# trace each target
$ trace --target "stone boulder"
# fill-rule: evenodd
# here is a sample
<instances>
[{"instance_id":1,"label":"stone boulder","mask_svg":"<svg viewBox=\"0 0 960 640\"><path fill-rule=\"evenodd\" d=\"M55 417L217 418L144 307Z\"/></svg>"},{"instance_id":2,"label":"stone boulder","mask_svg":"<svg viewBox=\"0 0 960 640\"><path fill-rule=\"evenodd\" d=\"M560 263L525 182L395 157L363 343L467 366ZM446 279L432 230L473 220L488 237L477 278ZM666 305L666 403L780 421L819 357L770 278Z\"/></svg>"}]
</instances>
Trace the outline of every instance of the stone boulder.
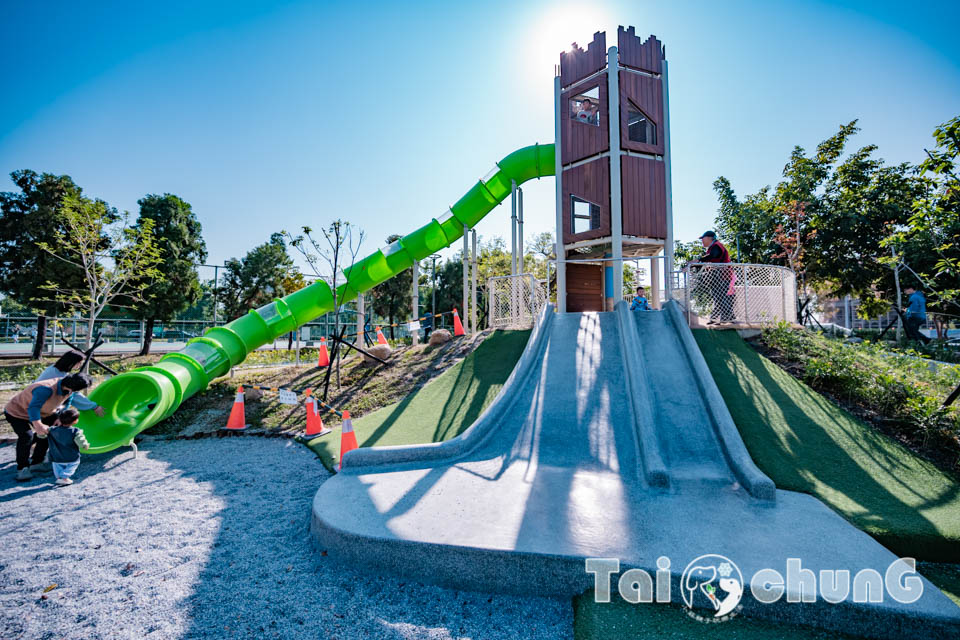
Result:
<instances>
[{"instance_id":1,"label":"stone boulder","mask_svg":"<svg viewBox=\"0 0 960 640\"><path fill-rule=\"evenodd\" d=\"M447 329L438 329L431 332L429 340L429 345L432 346L442 345L452 340L452 335Z\"/></svg>"},{"instance_id":2,"label":"stone boulder","mask_svg":"<svg viewBox=\"0 0 960 640\"><path fill-rule=\"evenodd\" d=\"M393 349L387 344L377 344L365 350L375 356L384 360L388 359ZM363 354L363 364L366 366L376 366L381 363L369 357L365 354Z\"/></svg>"}]
</instances>

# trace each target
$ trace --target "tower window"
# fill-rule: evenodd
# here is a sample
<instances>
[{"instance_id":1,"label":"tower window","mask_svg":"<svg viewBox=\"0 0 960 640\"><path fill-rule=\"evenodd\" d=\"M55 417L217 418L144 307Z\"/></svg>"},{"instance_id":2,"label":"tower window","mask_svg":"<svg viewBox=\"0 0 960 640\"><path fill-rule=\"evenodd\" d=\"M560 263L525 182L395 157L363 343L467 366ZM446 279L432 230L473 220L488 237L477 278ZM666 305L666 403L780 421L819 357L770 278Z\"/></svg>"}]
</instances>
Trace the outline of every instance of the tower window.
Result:
<instances>
[{"instance_id":1,"label":"tower window","mask_svg":"<svg viewBox=\"0 0 960 640\"><path fill-rule=\"evenodd\" d=\"M600 227L600 206L575 196L571 195L572 227L574 234L582 233Z\"/></svg>"},{"instance_id":2,"label":"tower window","mask_svg":"<svg viewBox=\"0 0 960 640\"><path fill-rule=\"evenodd\" d=\"M600 112L599 87L595 87L587 91L576 95L570 99L570 118L579 123L596 126L600 127Z\"/></svg>"},{"instance_id":3,"label":"tower window","mask_svg":"<svg viewBox=\"0 0 960 640\"><path fill-rule=\"evenodd\" d=\"M630 141L653 145L657 145L656 126L632 101L628 101L627 113L628 119L628 137Z\"/></svg>"}]
</instances>

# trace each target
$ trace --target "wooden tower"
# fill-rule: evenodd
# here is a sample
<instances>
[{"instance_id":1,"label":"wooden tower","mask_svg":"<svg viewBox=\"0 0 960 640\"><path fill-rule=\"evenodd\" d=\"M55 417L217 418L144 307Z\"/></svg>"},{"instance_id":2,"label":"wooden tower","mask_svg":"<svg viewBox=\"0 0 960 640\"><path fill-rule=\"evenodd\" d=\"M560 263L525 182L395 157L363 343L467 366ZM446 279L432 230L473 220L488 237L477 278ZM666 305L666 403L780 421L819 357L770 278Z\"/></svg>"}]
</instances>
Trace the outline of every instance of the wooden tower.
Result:
<instances>
[{"instance_id":1,"label":"wooden tower","mask_svg":"<svg viewBox=\"0 0 960 640\"><path fill-rule=\"evenodd\" d=\"M563 311L609 311L622 296L623 261L633 258L663 256L650 261L653 290L649 295L659 307L661 267L665 272L668 291L673 258L673 247L667 78L667 65L662 44L654 35L644 41L635 35L634 27L618 29L618 46L606 49L606 34L598 31L585 50L575 45L562 54L555 85L557 216L556 221L558 310Z\"/></svg>"}]
</instances>

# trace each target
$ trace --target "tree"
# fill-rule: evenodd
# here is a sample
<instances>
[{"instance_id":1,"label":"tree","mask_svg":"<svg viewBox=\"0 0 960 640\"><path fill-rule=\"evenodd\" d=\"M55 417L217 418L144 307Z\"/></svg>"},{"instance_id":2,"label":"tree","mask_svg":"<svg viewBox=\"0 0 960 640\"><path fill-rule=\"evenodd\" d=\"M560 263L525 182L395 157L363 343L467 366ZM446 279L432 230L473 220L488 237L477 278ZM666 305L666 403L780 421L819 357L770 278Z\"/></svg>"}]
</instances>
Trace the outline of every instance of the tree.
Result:
<instances>
[{"instance_id":1,"label":"tree","mask_svg":"<svg viewBox=\"0 0 960 640\"><path fill-rule=\"evenodd\" d=\"M914 199L907 222L894 229L882 244L898 249L898 262L907 270L910 283L925 285L931 307L956 314L960 304L960 182L958 160L960 153L960 115L936 128L933 135L937 145L932 151L925 149L928 157L917 166L918 194Z\"/></svg>"},{"instance_id":2,"label":"tree","mask_svg":"<svg viewBox=\"0 0 960 640\"><path fill-rule=\"evenodd\" d=\"M333 297L334 328L336 337L340 338L340 315L345 298L338 291L339 273L349 274L355 262L365 236L363 231L358 229L348 221L337 219L321 230L326 244L322 245L312 236L313 230L307 226L302 227L302 234L295 237L286 232L282 232L291 239L291 243L304 257L317 277L324 277L320 271L321 262L326 263L331 275L324 278L330 286ZM336 388L340 389L340 366L341 354L340 343L335 344L336 363ZM345 294L351 293L345 287ZM349 280L345 283L349 286Z\"/></svg>"},{"instance_id":3,"label":"tree","mask_svg":"<svg viewBox=\"0 0 960 640\"><path fill-rule=\"evenodd\" d=\"M148 195L138 201L140 208L137 224L141 225L147 220L152 221L155 239L163 261L158 267L163 277L149 286L147 300L142 304L137 306L134 317L147 321L141 355L147 355L151 348L154 325L157 320L168 321L198 301L201 295L201 288L195 265L206 260L207 254L206 246L201 234L202 228L189 203L172 194Z\"/></svg>"},{"instance_id":4,"label":"tree","mask_svg":"<svg viewBox=\"0 0 960 640\"><path fill-rule=\"evenodd\" d=\"M144 290L153 282L163 279L157 266L161 263L160 252L153 235L153 220L147 219L135 227L128 226L129 213L121 215L105 202L71 194L64 196L60 216L62 227L54 232L52 242L38 242L39 247L65 265L81 270L85 281L79 286L72 286L59 278L49 281L42 287L53 294L52 299L68 307L80 310L86 314L88 327L84 345L89 348L92 342L95 321L108 305L120 306L117 301L127 301L132 305L145 300Z\"/></svg>"},{"instance_id":5,"label":"tree","mask_svg":"<svg viewBox=\"0 0 960 640\"><path fill-rule=\"evenodd\" d=\"M390 326L390 333L391 339L395 339L394 324L397 317L405 317L410 307L412 292L412 268L403 271L377 286L371 292L373 311L382 317L388 318ZM387 237L387 244L394 242L402 236L394 234Z\"/></svg>"},{"instance_id":6,"label":"tree","mask_svg":"<svg viewBox=\"0 0 960 640\"><path fill-rule=\"evenodd\" d=\"M32 357L38 360L43 349L46 326L46 315L57 314L58 304L44 287L47 282L54 280L69 288L80 286L84 283L83 270L56 259L41 248L39 243L55 244L56 233L63 230L63 201L66 196L80 197L82 191L68 175L38 174L30 169L11 172L11 179L20 192L0 192L0 289L17 303L40 312L37 322L37 336Z\"/></svg>"},{"instance_id":7,"label":"tree","mask_svg":"<svg viewBox=\"0 0 960 640\"><path fill-rule=\"evenodd\" d=\"M258 308L285 294L284 281L288 274L294 267L292 259L288 254L286 244L282 233L274 233L267 242L252 249L241 259L232 258L226 261L219 294L225 317L232 320L246 313L252 308Z\"/></svg>"},{"instance_id":8,"label":"tree","mask_svg":"<svg viewBox=\"0 0 960 640\"><path fill-rule=\"evenodd\" d=\"M699 240L686 243L676 240L674 247L674 269L679 271L683 269L688 263L696 261L699 257L703 255L704 251L702 244Z\"/></svg>"}]
</instances>

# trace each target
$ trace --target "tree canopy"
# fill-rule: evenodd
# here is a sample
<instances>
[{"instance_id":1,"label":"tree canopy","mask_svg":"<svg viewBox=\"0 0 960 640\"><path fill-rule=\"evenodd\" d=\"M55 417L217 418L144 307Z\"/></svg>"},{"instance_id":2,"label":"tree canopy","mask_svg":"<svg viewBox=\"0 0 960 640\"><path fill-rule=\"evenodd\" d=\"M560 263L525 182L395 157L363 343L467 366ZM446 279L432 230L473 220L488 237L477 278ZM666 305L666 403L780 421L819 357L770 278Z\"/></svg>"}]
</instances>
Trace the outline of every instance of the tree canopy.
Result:
<instances>
[{"instance_id":1,"label":"tree canopy","mask_svg":"<svg viewBox=\"0 0 960 640\"><path fill-rule=\"evenodd\" d=\"M273 233L268 241L252 249L241 259L233 258L226 261L219 289L219 296L226 319L234 319L246 313L252 308L257 308L287 293L284 287L284 282L289 272L293 270L294 264L288 253L284 237L281 233Z\"/></svg>"}]
</instances>

